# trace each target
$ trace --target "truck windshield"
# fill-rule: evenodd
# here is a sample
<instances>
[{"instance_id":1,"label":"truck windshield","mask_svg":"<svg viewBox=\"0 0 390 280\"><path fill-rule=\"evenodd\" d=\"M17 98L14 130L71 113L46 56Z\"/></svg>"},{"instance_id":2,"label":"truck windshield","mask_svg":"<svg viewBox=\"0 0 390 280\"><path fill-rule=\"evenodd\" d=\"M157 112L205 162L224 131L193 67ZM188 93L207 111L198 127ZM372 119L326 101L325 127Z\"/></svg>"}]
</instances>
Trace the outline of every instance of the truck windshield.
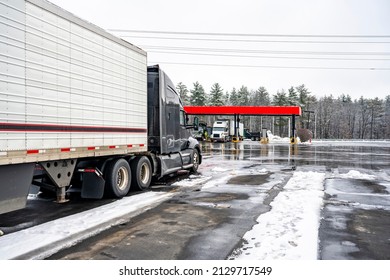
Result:
<instances>
[{"instance_id":1,"label":"truck windshield","mask_svg":"<svg viewBox=\"0 0 390 280\"><path fill-rule=\"evenodd\" d=\"M213 131L223 131L226 129L223 127L215 127L214 126Z\"/></svg>"}]
</instances>

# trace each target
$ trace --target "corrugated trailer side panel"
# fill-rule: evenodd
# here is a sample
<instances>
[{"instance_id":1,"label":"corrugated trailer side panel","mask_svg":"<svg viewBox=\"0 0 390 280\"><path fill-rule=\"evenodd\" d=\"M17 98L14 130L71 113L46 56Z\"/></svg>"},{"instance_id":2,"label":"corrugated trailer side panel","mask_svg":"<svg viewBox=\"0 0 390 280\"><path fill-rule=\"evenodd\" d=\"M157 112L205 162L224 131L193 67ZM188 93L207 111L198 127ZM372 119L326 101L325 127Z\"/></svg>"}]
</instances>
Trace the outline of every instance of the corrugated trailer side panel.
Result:
<instances>
[{"instance_id":1,"label":"corrugated trailer side panel","mask_svg":"<svg viewBox=\"0 0 390 280\"><path fill-rule=\"evenodd\" d=\"M0 3L0 123L7 122L12 119L15 122L25 122L25 65L24 61L25 57L25 7L24 0L8 1L1 0ZM0 131L0 156L4 156L8 147L22 146L25 140L25 133L8 133L5 131Z\"/></svg>"},{"instance_id":2,"label":"corrugated trailer side panel","mask_svg":"<svg viewBox=\"0 0 390 280\"><path fill-rule=\"evenodd\" d=\"M60 150L76 151L78 156L91 156L91 148L100 148L101 152L113 147L120 148L125 153L127 148L137 147L141 151L146 150L147 136L146 132L147 122L147 82L146 53L128 43L123 41L55 6L45 1L38 0L20 1L10 1L0 0L0 26L1 30L0 41L0 121L1 125L0 138L0 150L5 156L14 154L21 157L20 151L34 151L51 153L50 158L54 159ZM25 162L31 159L21 159L17 162Z\"/></svg>"}]
</instances>

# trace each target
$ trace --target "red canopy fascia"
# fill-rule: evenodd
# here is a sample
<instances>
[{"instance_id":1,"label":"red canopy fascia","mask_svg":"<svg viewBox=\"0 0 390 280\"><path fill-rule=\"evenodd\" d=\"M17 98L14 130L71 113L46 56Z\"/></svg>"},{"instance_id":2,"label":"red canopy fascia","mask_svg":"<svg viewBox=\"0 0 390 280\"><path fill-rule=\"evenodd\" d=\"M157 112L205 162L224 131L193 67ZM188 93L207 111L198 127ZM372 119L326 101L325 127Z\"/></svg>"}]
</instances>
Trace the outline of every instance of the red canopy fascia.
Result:
<instances>
[{"instance_id":1,"label":"red canopy fascia","mask_svg":"<svg viewBox=\"0 0 390 280\"><path fill-rule=\"evenodd\" d=\"M282 116L301 115L301 107L297 106L183 106L186 113L190 115L259 115L278 116Z\"/></svg>"}]
</instances>

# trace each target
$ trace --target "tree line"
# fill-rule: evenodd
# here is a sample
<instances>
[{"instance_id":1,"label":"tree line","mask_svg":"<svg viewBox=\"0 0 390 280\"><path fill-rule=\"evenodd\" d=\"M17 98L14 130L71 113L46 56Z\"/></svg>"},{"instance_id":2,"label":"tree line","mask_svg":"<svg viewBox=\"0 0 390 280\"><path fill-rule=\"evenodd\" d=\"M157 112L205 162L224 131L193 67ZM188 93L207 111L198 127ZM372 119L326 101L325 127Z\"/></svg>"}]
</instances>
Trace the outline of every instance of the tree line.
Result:
<instances>
[{"instance_id":1,"label":"tree line","mask_svg":"<svg viewBox=\"0 0 390 280\"><path fill-rule=\"evenodd\" d=\"M245 85L238 89L234 88L229 91L224 91L219 83L214 83L208 93L199 82L194 82L192 90L182 83L177 84L177 90L184 104L189 105L202 106L206 105L215 106L227 105L242 106L300 106L302 110L302 116L298 118L297 127L311 130L315 138L322 139L390 139L390 94L383 99L362 97L353 100L349 94L340 94L339 96L327 95L317 98L304 84L286 89L282 89L273 94L269 93L265 87L260 87L256 90L250 90ZM241 120L249 131L258 132L262 128L266 128L283 137L289 136L289 118L285 117L257 116L242 116ZM209 116L202 119L211 125L218 116Z\"/></svg>"}]
</instances>

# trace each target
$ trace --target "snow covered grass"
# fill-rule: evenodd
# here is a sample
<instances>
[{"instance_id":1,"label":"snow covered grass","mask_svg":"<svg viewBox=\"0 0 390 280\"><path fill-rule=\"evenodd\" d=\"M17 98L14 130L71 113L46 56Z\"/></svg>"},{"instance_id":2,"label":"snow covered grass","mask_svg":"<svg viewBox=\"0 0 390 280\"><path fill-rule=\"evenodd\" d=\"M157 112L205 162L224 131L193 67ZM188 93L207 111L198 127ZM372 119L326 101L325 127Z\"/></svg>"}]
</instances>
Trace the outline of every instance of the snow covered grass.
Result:
<instances>
[{"instance_id":1,"label":"snow covered grass","mask_svg":"<svg viewBox=\"0 0 390 280\"><path fill-rule=\"evenodd\" d=\"M320 212L323 202L325 173L311 172L295 172L293 176L274 200L271 204L272 209L268 212L259 216L257 220L258 223L242 237L246 241L243 247L234 252L230 259L242 260L249 259L266 259L270 260L281 259L297 259L313 260L317 259L318 235L318 231L320 220Z\"/></svg>"}]
</instances>

